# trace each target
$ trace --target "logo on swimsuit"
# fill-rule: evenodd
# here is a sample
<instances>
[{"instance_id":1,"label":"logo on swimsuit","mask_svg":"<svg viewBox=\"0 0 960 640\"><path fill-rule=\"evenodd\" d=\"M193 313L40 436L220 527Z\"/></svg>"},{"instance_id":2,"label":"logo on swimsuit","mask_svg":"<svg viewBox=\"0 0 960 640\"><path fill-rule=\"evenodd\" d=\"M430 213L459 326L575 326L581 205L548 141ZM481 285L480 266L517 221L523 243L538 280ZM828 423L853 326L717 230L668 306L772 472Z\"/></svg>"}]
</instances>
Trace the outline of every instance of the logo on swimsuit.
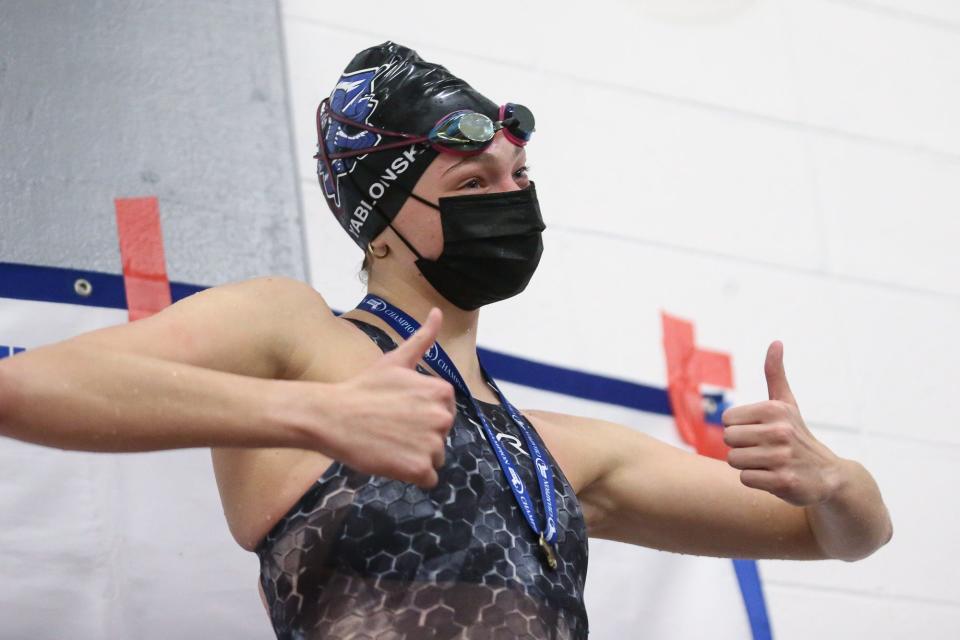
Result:
<instances>
[{"instance_id":1,"label":"logo on swimsuit","mask_svg":"<svg viewBox=\"0 0 960 640\"><path fill-rule=\"evenodd\" d=\"M510 475L511 483L516 490L521 493L525 492L525 488L522 481L519 476L513 468L510 468L509 471Z\"/></svg>"},{"instance_id":2,"label":"logo on swimsuit","mask_svg":"<svg viewBox=\"0 0 960 640\"><path fill-rule=\"evenodd\" d=\"M535 461L536 466L539 474L546 480L548 468L546 464L543 459L538 457Z\"/></svg>"},{"instance_id":3,"label":"logo on swimsuit","mask_svg":"<svg viewBox=\"0 0 960 640\"><path fill-rule=\"evenodd\" d=\"M519 453L525 456L530 457L529 453L525 450L521 441L519 438L510 434L501 433L497 433L496 436L497 441L502 443L504 441ZM485 435L483 429L478 425L481 435Z\"/></svg>"},{"instance_id":4,"label":"logo on swimsuit","mask_svg":"<svg viewBox=\"0 0 960 640\"><path fill-rule=\"evenodd\" d=\"M366 303L372 310L377 311L385 310L387 305L385 301L377 298L372 298L366 301Z\"/></svg>"}]
</instances>

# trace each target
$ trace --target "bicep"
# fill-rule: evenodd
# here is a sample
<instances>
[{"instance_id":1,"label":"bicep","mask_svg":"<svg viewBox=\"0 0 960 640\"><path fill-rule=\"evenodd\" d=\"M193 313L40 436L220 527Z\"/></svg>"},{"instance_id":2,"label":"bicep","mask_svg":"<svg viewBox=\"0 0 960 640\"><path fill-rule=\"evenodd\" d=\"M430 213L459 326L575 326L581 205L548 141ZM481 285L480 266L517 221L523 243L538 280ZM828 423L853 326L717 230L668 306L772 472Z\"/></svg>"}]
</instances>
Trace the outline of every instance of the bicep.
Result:
<instances>
[{"instance_id":1,"label":"bicep","mask_svg":"<svg viewBox=\"0 0 960 640\"><path fill-rule=\"evenodd\" d=\"M332 315L321 296L307 285L285 277L255 279L213 287L185 298L147 318L86 333L65 341L76 345L112 349L234 373L266 378L281 377L294 356L297 336L303 336L305 319L312 317L317 325Z\"/></svg>"},{"instance_id":2,"label":"bicep","mask_svg":"<svg viewBox=\"0 0 960 640\"><path fill-rule=\"evenodd\" d=\"M739 472L725 462L686 451L625 427L607 428L603 438L606 446L617 452L607 470L587 491L584 499L594 502L602 516L598 519L590 535L669 551L721 557L817 559L824 557L811 532L804 509L793 506L766 492L744 486L740 481Z\"/></svg>"}]
</instances>

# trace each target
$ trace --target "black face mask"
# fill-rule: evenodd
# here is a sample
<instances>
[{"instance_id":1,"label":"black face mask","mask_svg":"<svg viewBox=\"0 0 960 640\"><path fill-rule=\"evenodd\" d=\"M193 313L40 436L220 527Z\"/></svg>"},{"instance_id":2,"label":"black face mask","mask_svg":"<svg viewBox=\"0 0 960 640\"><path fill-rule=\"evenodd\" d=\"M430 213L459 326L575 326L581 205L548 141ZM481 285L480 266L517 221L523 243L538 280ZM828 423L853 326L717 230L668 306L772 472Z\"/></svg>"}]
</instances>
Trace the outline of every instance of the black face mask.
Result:
<instances>
[{"instance_id":1,"label":"black face mask","mask_svg":"<svg viewBox=\"0 0 960 640\"><path fill-rule=\"evenodd\" d=\"M506 192L440 198L438 206L411 193L412 197L440 211L444 242L442 254L435 260L426 259L398 233L401 238L418 258L415 264L426 279L444 298L463 310L473 310L485 305L512 297L525 289L539 263L543 248L541 233L545 228L539 208L534 185L526 189Z\"/></svg>"}]
</instances>

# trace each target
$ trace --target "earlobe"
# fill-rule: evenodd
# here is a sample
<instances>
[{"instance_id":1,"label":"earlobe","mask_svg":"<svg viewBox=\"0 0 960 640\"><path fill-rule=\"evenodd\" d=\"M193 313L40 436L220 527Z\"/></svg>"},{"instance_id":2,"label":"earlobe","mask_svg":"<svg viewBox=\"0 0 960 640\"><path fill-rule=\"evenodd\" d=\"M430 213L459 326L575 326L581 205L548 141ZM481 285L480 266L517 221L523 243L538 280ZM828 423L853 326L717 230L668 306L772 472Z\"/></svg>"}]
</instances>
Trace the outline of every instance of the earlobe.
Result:
<instances>
[{"instance_id":1,"label":"earlobe","mask_svg":"<svg viewBox=\"0 0 960 640\"><path fill-rule=\"evenodd\" d=\"M369 241L367 249L371 256L375 258L380 259L385 258L389 254L390 250L389 245L381 245L379 253L376 247Z\"/></svg>"}]
</instances>

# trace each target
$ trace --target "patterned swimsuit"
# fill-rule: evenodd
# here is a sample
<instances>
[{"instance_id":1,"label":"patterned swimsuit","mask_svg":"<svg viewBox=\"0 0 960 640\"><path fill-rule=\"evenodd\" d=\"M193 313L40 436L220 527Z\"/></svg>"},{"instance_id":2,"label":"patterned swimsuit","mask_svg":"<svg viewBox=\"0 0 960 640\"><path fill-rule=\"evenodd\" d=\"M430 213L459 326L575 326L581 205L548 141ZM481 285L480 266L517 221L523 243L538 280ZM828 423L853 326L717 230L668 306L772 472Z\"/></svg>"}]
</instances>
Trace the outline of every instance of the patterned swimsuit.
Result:
<instances>
[{"instance_id":1,"label":"patterned swimsuit","mask_svg":"<svg viewBox=\"0 0 960 640\"><path fill-rule=\"evenodd\" d=\"M586 639L588 631L583 592L587 566L587 533L580 505L571 485L550 455L559 512L558 567L554 572L545 567L537 540L521 512L466 397L457 394L457 416L446 441L446 461L436 487L427 490L399 481L361 473L335 461L256 547L274 630L280 640L358 639L381 640L459 639L465 640L530 638L558 640ZM478 402L527 486L537 487L532 461L520 432L500 405ZM397 346L383 330L352 319L385 352ZM538 490L532 492L537 514L544 513Z\"/></svg>"}]
</instances>

